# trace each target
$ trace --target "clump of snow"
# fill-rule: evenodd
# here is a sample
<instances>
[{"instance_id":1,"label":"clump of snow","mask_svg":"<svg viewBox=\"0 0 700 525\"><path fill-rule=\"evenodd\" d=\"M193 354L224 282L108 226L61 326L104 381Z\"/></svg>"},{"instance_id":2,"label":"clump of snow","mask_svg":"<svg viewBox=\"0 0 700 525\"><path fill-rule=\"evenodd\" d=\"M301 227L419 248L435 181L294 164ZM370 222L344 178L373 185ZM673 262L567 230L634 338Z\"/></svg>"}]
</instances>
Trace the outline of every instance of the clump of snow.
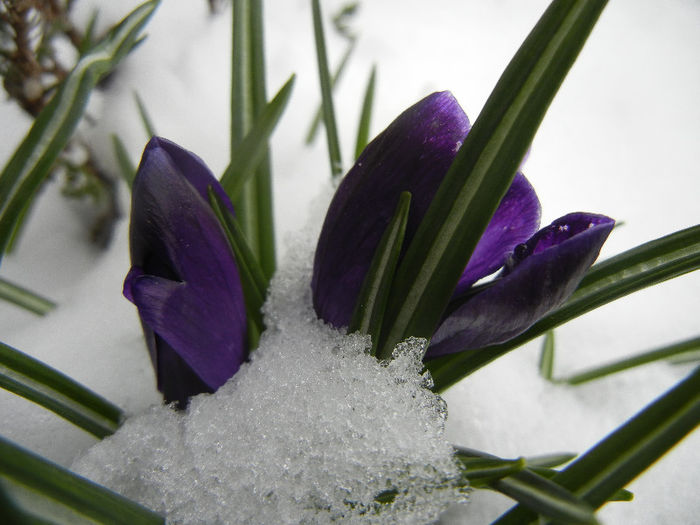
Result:
<instances>
[{"instance_id":1,"label":"clump of snow","mask_svg":"<svg viewBox=\"0 0 700 525\"><path fill-rule=\"evenodd\" d=\"M156 406L132 418L113 436L94 446L73 465L75 471L167 515L172 523L325 523L335 520L359 523L424 523L434 521L449 504L467 499L452 448L443 435L447 409L443 400L428 389L431 379L420 371L424 340L414 338L398 346L393 361L382 363L366 353L370 338L356 334L346 335L323 324L316 317L310 304L310 248L289 250L287 264L274 280L265 310L268 328L249 362L215 394L194 397L187 412L179 413L166 406ZM377 502L378 495L394 502Z\"/></svg>"}]
</instances>

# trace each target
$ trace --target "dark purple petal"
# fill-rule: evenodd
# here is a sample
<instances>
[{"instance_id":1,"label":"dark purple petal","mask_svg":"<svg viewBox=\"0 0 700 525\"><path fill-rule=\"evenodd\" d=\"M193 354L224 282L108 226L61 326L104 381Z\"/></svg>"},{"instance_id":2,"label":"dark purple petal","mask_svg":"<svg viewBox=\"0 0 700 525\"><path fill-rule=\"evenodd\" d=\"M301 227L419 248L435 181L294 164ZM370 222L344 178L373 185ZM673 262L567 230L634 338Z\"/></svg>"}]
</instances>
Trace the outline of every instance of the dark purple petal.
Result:
<instances>
[{"instance_id":1,"label":"dark purple petal","mask_svg":"<svg viewBox=\"0 0 700 525\"><path fill-rule=\"evenodd\" d=\"M205 201L209 202L208 193L208 188L210 185L221 200L229 209L233 214L233 207L229 198L222 186L220 185L202 159L195 154L182 148L175 143L161 137L153 137L146 146L146 153L150 149L158 148L163 150L169 157L172 163L179 168L180 173L184 176L191 185L195 188Z\"/></svg>"},{"instance_id":2,"label":"dark purple petal","mask_svg":"<svg viewBox=\"0 0 700 525\"><path fill-rule=\"evenodd\" d=\"M529 182L521 173L517 173L511 185L496 211L475 249L453 295L453 299L459 297L471 287L478 280L491 274L503 266L507 257L515 247L530 238L538 230L540 218L540 203L534 190Z\"/></svg>"},{"instance_id":3,"label":"dark purple petal","mask_svg":"<svg viewBox=\"0 0 700 525\"><path fill-rule=\"evenodd\" d=\"M203 391L214 391L236 372L245 358L246 321L242 291L235 261L223 232L205 198L207 185L211 185L217 191L221 187L201 161L172 143L153 138L145 150L133 187L130 234L132 268L125 281L124 294L138 307L157 376L159 389L165 394L167 402L175 400L184 405L187 397ZM186 394L185 398L168 396L173 392ZM188 381L188 387L183 389L179 381Z\"/></svg>"},{"instance_id":4,"label":"dark purple petal","mask_svg":"<svg viewBox=\"0 0 700 525\"><path fill-rule=\"evenodd\" d=\"M614 220L601 215L582 213L573 213L559 219L537 233L526 243L517 247L504 272L495 282L457 308L445 319L432 338L426 357L430 358L504 342L520 334L549 312L560 305L571 295L598 254L614 225Z\"/></svg>"},{"instance_id":5,"label":"dark purple petal","mask_svg":"<svg viewBox=\"0 0 700 525\"><path fill-rule=\"evenodd\" d=\"M405 246L410 242L436 191L469 130L469 121L454 97L447 91L428 96L404 112L383 132L368 145L341 183L329 207L316 249L312 282L314 308L319 317L337 327L346 326L349 322L360 289L379 241L395 209L402 191L412 192L412 198L405 239Z\"/></svg>"}]
</instances>

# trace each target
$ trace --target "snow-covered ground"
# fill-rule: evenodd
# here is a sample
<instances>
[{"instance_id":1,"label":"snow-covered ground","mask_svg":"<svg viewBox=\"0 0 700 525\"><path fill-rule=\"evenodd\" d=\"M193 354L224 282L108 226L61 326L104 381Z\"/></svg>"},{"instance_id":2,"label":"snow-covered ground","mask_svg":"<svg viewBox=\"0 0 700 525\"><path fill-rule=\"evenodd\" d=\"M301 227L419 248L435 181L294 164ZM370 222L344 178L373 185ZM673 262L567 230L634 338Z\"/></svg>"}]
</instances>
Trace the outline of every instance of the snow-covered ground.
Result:
<instances>
[{"instance_id":1,"label":"snow-covered ground","mask_svg":"<svg viewBox=\"0 0 700 525\"><path fill-rule=\"evenodd\" d=\"M700 187L695 158L700 138L700 106L697 102L700 4L691 0L647 1L621 0L610 3L543 122L524 170L541 197L544 224L572 210L604 213L626 223L613 233L603 252L603 258L698 222L697 203ZM79 207L65 205L55 184L46 188L17 253L3 261L2 275L56 300L60 306L43 320L0 303L0 339L51 364L135 414L158 400L135 309L121 295L121 282L128 268L126 221L121 221L111 248L99 253L87 245ZM473 120L506 64L548 3L540 0L487 2L448 0L430 5L417 0L365 1L353 23L360 40L336 96L345 165L349 166L361 96L372 63L379 65L373 131L378 132L404 109L431 91L450 89ZM146 140L131 96L134 89L144 98L159 133L198 153L217 174L226 166L228 151L229 12L210 18L204 0L165 0L148 28L149 38L123 65L108 91L93 95L89 112L96 123L82 129L108 162L113 162L108 133L119 132L136 161ZM658 364L575 388L547 384L537 376L538 342L499 360L445 393L449 411L446 436L453 442L505 456L530 455L559 451L582 452L686 374L690 368ZM269 93L273 93L294 71L298 75L293 97L273 140L276 209L281 259L285 259L285 237L323 214L309 210L329 178L323 135L312 148L303 147L303 137L319 99L308 0L290 0L266 5ZM700 275L690 275L633 295L558 329L556 374L560 375L697 334L700 299ZM698 449L700 438L696 432L630 486L636 501L607 505L600 514L605 523L692 523L700 515ZM95 440L51 414L0 391L0 433L67 466ZM457 523L486 523L510 505L507 499L476 492L467 508L451 518ZM7 158L30 124L13 105L0 105L0 158ZM103 11L102 23L114 20L137 2L96 2ZM327 29L332 60L341 56L345 43ZM322 2L326 16L338 10L343 1ZM128 207L127 188L122 188L123 206Z\"/></svg>"}]
</instances>

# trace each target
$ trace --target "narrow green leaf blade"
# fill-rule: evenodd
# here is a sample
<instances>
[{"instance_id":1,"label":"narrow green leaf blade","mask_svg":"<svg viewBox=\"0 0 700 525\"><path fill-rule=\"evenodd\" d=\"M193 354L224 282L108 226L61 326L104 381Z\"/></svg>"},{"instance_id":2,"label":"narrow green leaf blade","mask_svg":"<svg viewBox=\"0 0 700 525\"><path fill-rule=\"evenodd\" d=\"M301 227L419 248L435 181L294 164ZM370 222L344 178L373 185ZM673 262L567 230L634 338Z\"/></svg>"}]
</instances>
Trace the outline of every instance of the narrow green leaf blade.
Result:
<instances>
[{"instance_id":1,"label":"narrow green leaf blade","mask_svg":"<svg viewBox=\"0 0 700 525\"><path fill-rule=\"evenodd\" d=\"M700 336L652 350L621 360L606 365L582 372L561 380L563 382L573 385L575 385L601 378L608 375L653 362L683 355L692 352L700 348Z\"/></svg>"},{"instance_id":2,"label":"narrow green leaf blade","mask_svg":"<svg viewBox=\"0 0 700 525\"><path fill-rule=\"evenodd\" d=\"M50 410L88 432L100 438L110 435L116 431L123 419L122 411L116 406L60 372L25 354L0 342L0 387L26 398Z\"/></svg>"},{"instance_id":3,"label":"narrow green leaf blade","mask_svg":"<svg viewBox=\"0 0 700 525\"><path fill-rule=\"evenodd\" d=\"M582 498L595 508L599 508L622 488L652 464L700 424L700 366L684 380L649 405L558 474L552 480ZM496 522L498 525L527 523L534 518L532 512L519 505L512 509Z\"/></svg>"},{"instance_id":4,"label":"narrow green leaf blade","mask_svg":"<svg viewBox=\"0 0 700 525\"><path fill-rule=\"evenodd\" d=\"M560 523L575 524L598 524L591 507L554 482L531 471L525 470L511 476L496 481L491 484L492 488L516 500L533 515L536 513ZM503 521L499 518L493 525L517 524L521 525L529 521Z\"/></svg>"},{"instance_id":5,"label":"narrow green leaf blade","mask_svg":"<svg viewBox=\"0 0 700 525\"><path fill-rule=\"evenodd\" d=\"M327 142L330 164L331 174L333 178L339 177L342 173L342 162L334 107L333 103L331 82L326 49L320 5L319 0L312 0L312 7L314 31L322 100L324 126L326 131Z\"/></svg>"},{"instance_id":6,"label":"narrow green leaf blade","mask_svg":"<svg viewBox=\"0 0 700 525\"><path fill-rule=\"evenodd\" d=\"M381 326L390 288L403 243L409 212L411 197L410 192L403 192L400 197L395 211L378 245L358 297L348 330L349 334L357 331L372 335L372 346L369 354L376 355L377 341ZM377 355L381 359L389 359L392 355Z\"/></svg>"},{"instance_id":7,"label":"narrow green leaf blade","mask_svg":"<svg viewBox=\"0 0 700 525\"><path fill-rule=\"evenodd\" d=\"M267 101L266 96L265 80L262 0L240 0L233 3L233 30L231 108L231 164L235 166L234 157L248 133L265 110ZM242 189L234 202L238 219L249 245L258 259L268 280L273 273L276 265L273 214L271 169L267 145L266 143L254 177L243 184Z\"/></svg>"},{"instance_id":8,"label":"narrow green leaf blade","mask_svg":"<svg viewBox=\"0 0 700 525\"><path fill-rule=\"evenodd\" d=\"M521 335L504 343L442 357L426 362L426 366L430 371L435 382L436 391L443 390L495 359L558 326L605 304L633 292L695 270L700 268L700 224L674 233L641 245L593 266L576 291L562 307L544 317Z\"/></svg>"},{"instance_id":9,"label":"narrow green leaf blade","mask_svg":"<svg viewBox=\"0 0 700 525\"><path fill-rule=\"evenodd\" d=\"M38 500L48 499L57 501L69 508L94 520L98 523L108 523L126 525L146 525L165 524L165 519L154 512L140 505L71 472L5 439L0 436L0 479L27 487L34 491Z\"/></svg>"},{"instance_id":10,"label":"narrow green leaf blade","mask_svg":"<svg viewBox=\"0 0 700 525\"><path fill-rule=\"evenodd\" d=\"M553 378L554 356L555 348L555 338L553 330L549 330L545 335L542 346L539 365L540 375L545 379L551 381Z\"/></svg>"},{"instance_id":11,"label":"narrow green leaf blade","mask_svg":"<svg viewBox=\"0 0 700 525\"><path fill-rule=\"evenodd\" d=\"M152 137L157 135L156 131L149 114L143 101L137 91L133 91L133 96L138 109L139 115L146 134L149 139Z\"/></svg>"},{"instance_id":12,"label":"narrow green leaf blade","mask_svg":"<svg viewBox=\"0 0 700 525\"><path fill-rule=\"evenodd\" d=\"M127 150L122 140L115 133L110 135L114 152L120 171L122 178L126 181L129 188L131 189L132 187L136 172L136 167L132 162Z\"/></svg>"},{"instance_id":13,"label":"narrow green leaf blade","mask_svg":"<svg viewBox=\"0 0 700 525\"><path fill-rule=\"evenodd\" d=\"M19 286L5 279L0 278L0 299L7 301L38 315L45 315L57 305L50 300L38 295L30 290Z\"/></svg>"},{"instance_id":14,"label":"narrow green leaf blade","mask_svg":"<svg viewBox=\"0 0 700 525\"><path fill-rule=\"evenodd\" d=\"M268 148L268 141L287 105L294 85L295 75L292 75L270 102L266 104L264 109L232 156L230 163L221 178L222 185L232 201L237 199L243 186L254 174Z\"/></svg>"},{"instance_id":15,"label":"narrow green leaf blade","mask_svg":"<svg viewBox=\"0 0 700 525\"><path fill-rule=\"evenodd\" d=\"M592 524L597 523L591 507L567 490L538 474L526 467L527 460L519 458L520 468L514 472L488 482L489 487L512 498L538 513L563 523L580 524ZM455 447L455 454L459 460L463 462L467 459L474 458L507 461L492 455L472 449L460 447Z\"/></svg>"},{"instance_id":16,"label":"narrow green leaf blade","mask_svg":"<svg viewBox=\"0 0 700 525\"><path fill-rule=\"evenodd\" d=\"M138 7L117 26L96 46L82 57L66 78L55 95L35 120L27 135L0 174L0 254L4 253L19 216L34 196L58 156L70 138L84 111L91 91L101 77L112 69L129 50L158 4L158 0L151 0Z\"/></svg>"},{"instance_id":17,"label":"narrow green leaf blade","mask_svg":"<svg viewBox=\"0 0 700 525\"><path fill-rule=\"evenodd\" d=\"M478 488L491 483L495 481L522 471L525 467L525 462L524 458L520 458L512 460L484 458L460 458L464 477L468 480L471 487Z\"/></svg>"},{"instance_id":18,"label":"narrow green leaf blade","mask_svg":"<svg viewBox=\"0 0 700 525\"><path fill-rule=\"evenodd\" d=\"M358 127L358 131L355 150L355 158L356 160L369 142L370 124L375 92L376 78L376 65L373 65L366 88Z\"/></svg>"},{"instance_id":19,"label":"narrow green leaf blade","mask_svg":"<svg viewBox=\"0 0 700 525\"><path fill-rule=\"evenodd\" d=\"M526 458L528 468L552 468L567 463L578 456L574 453L558 453Z\"/></svg>"},{"instance_id":20,"label":"narrow green leaf blade","mask_svg":"<svg viewBox=\"0 0 700 525\"><path fill-rule=\"evenodd\" d=\"M266 147L256 173L255 207L256 211L257 241L257 253L261 267L268 281L274 273L276 266L272 180L271 164L268 147ZM256 121L260 119L267 104L264 46L263 0L250 0L250 14L251 62L252 68L251 77L253 112Z\"/></svg>"},{"instance_id":21,"label":"narrow green leaf blade","mask_svg":"<svg viewBox=\"0 0 700 525\"><path fill-rule=\"evenodd\" d=\"M409 336L430 338L477 243L509 185L550 103L588 36L605 4L606 0L554 0L514 57L489 98L451 166L418 229L398 269L387 310L386 331L382 336L380 347L392 347Z\"/></svg>"},{"instance_id":22,"label":"narrow green leaf blade","mask_svg":"<svg viewBox=\"0 0 700 525\"><path fill-rule=\"evenodd\" d=\"M249 0L240 0L233 3L232 38L232 66L231 89L231 154L232 156L250 127L253 119L253 107L252 96L249 84L251 53L250 48L251 42L249 38Z\"/></svg>"},{"instance_id":23,"label":"narrow green leaf blade","mask_svg":"<svg viewBox=\"0 0 700 525\"><path fill-rule=\"evenodd\" d=\"M337 84L340 80L355 47L355 39L351 40L331 78L331 90L334 90ZM304 142L309 146L314 141L323 118L323 107L321 103L318 108L315 114Z\"/></svg>"},{"instance_id":24,"label":"narrow green leaf blade","mask_svg":"<svg viewBox=\"0 0 700 525\"><path fill-rule=\"evenodd\" d=\"M245 301L247 318L249 325L248 343L251 350L257 346L259 336L264 330L264 324L261 309L265 301L267 280L255 256L247 243L244 235L234 216L224 207L213 190L209 188L209 201L216 216L223 228L235 257Z\"/></svg>"}]
</instances>

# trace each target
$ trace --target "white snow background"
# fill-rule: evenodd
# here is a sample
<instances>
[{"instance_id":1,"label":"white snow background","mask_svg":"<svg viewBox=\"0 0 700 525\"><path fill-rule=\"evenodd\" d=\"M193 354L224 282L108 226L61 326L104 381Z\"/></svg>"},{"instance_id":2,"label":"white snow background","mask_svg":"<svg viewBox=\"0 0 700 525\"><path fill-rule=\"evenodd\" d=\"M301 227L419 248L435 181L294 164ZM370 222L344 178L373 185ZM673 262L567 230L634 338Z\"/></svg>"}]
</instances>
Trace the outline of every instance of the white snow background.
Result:
<instances>
[{"instance_id":1,"label":"white snow background","mask_svg":"<svg viewBox=\"0 0 700 525\"><path fill-rule=\"evenodd\" d=\"M543 225L572 210L604 213L626 223L613 232L602 253L603 258L698 222L697 205L700 189L696 160L700 139L700 105L696 102L700 80L700 4L692 0L646 1L618 0L609 4L553 103L535 139L524 171L543 202ZM126 187L121 188L125 215L107 252L96 251L85 242L84 207L66 204L56 183L46 187L17 252L3 261L1 275L54 299L60 306L43 320L5 304L0 304L0 339L51 364L134 414L159 401L134 306L121 296L122 279L128 269ZM353 24L359 36L357 48L335 96L346 169L350 159L362 95L372 62L379 66L372 131L376 135L404 109L432 91L451 89L473 122L503 69L547 5L547 1L471 1L365 0ZM115 171L108 134L118 132L136 162L146 141L131 94L135 89L145 101L158 133L197 153L219 174L227 164L230 31L230 8L216 18L208 15L205 0L164 0L148 27L148 40L124 62L109 89L93 94L89 111L93 121L80 129ZM687 374L690 367L656 364L573 388L548 384L537 376L538 341L505 356L448 391L444 396L448 404L447 439L506 457L564 451L582 452ZM285 258L285 239L312 218L322 221L322 213L308 211L330 177L323 135L310 150L302 140L319 100L309 3L305 0L266 2L268 91L271 96L293 71L298 76L293 96L272 141L277 227L281 261ZM698 334L700 275L692 274L632 295L558 329L555 374L561 375ZM700 438L696 432L628 487L636 494L634 502L609 504L599 514L604 523L667 524L696 523L700 514L698 450ZM3 391L0 395L0 434L67 466L96 440L50 413ZM451 523L488 523L511 505L509 499L477 491L468 506L444 518ZM7 159L28 128L29 120L11 103L0 104L0 158ZM92 5L100 5L102 25L115 21L137 2L78 2L81 14L87 19ZM337 62L345 45L327 26L330 58ZM322 2L327 21L343 1Z\"/></svg>"}]
</instances>

